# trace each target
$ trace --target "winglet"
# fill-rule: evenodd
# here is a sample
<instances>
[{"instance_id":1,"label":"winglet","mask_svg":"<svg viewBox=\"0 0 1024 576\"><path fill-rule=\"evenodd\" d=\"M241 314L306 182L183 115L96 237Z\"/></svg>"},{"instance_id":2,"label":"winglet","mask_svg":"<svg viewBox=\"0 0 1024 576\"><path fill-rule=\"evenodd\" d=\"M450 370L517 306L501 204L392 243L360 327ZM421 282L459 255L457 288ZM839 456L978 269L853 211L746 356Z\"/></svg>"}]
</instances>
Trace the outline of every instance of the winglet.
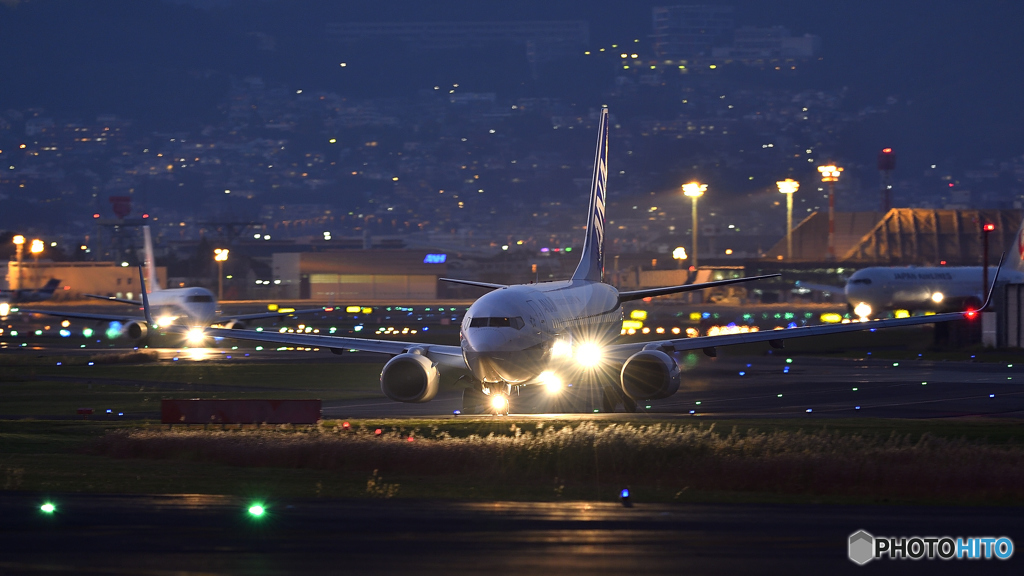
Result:
<instances>
[{"instance_id":1,"label":"winglet","mask_svg":"<svg viewBox=\"0 0 1024 576\"><path fill-rule=\"evenodd\" d=\"M143 266L139 265L139 270L141 290L141 295L143 308L145 319L151 329L156 328L156 324L152 316L145 281Z\"/></svg>"},{"instance_id":2,"label":"winglet","mask_svg":"<svg viewBox=\"0 0 1024 576\"><path fill-rule=\"evenodd\" d=\"M985 302L978 311L979 312L987 310L990 306L1002 264L1003 264L1006 253L1004 251L1001 256L988 291Z\"/></svg>"}]
</instances>

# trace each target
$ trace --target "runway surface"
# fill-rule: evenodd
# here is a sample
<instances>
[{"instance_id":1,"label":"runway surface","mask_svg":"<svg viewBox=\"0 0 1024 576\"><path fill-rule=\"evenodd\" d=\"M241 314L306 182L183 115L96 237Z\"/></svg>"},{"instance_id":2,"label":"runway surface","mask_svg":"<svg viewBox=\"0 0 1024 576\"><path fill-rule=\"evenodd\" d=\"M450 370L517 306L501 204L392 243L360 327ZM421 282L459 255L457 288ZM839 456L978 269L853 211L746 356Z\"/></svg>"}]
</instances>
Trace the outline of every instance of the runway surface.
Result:
<instances>
[{"instance_id":1,"label":"runway surface","mask_svg":"<svg viewBox=\"0 0 1024 576\"><path fill-rule=\"evenodd\" d=\"M167 575L172 574L336 574L340 573L493 574L731 574L952 573L983 570L987 573L1021 573L1019 553L1006 561L876 560L861 568L847 559L847 537L861 528L877 536L1009 536L1017 543L1022 542L1018 509L985 508L787 505L651 505L640 503L628 509L616 503L580 502L549 503L364 500L302 500L265 502L267 514L258 520L245 513L251 500L201 495L140 496L56 495L57 512L48 517L37 510L44 497L34 494L0 493L0 574L45 573Z\"/></svg>"},{"instance_id":2,"label":"runway surface","mask_svg":"<svg viewBox=\"0 0 1024 576\"><path fill-rule=\"evenodd\" d=\"M640 403L638 412L661 418L672 415L690 418L815 417L937 418L967 416L1024 417L1024 366L1002 363L860 360L837 358L773 356L764 357L697 359L695 365L684 372L681 390L669 399ZM432 401L424 404L397 404L384 398L325 403L324 416L328 418L449 415L462 408L461 392L445 391ZM512 412L534 413L543 409L544 391L534 389L534 394L521 399L513 397ZM582 392L583 401L579 408L591 417L603 417L593 412L601 406L594 391Z\"/></svg>"}]
</instances>

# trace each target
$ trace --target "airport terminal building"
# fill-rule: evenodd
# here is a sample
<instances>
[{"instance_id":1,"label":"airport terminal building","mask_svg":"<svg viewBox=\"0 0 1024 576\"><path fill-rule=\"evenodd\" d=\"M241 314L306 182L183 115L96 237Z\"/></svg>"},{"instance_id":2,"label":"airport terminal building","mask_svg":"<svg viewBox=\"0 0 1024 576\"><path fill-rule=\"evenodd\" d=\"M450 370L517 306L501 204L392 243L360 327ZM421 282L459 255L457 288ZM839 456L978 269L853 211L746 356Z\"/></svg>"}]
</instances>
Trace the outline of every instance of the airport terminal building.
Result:
<instances>
[{"instance_id":1,"label":"airport terminal building","mask_svg":"<svg viewBox=\"0 0 1024 576\"><path fill-rule=\"evenodd\" d=\"M287 299L307 299L344 302L349 300L386 299L397 301L435 299L438 295L438 279L447 273L447 254L413 250L344 250L272 254L273 277L280 282L280 297Z\"/></svg>"}]
</instances>

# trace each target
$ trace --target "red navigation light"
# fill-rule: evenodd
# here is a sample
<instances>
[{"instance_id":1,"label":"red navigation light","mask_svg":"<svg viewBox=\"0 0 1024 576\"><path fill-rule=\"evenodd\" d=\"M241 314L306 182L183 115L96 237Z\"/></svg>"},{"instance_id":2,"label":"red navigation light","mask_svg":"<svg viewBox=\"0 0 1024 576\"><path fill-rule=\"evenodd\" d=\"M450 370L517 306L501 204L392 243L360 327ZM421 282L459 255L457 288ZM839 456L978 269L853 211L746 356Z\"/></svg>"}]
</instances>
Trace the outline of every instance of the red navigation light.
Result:
<instances>
[{"instance_id":1,"label":"red navigation light","mask_svg":"<svg viewBox=\"0 0 1024 576\"><path fill-rule=\"evenodd\" d=\"M378 428L375 431L375 435L378 436L380 436L382 433L382 429Z\"/></svg>"},{"instance_id":2,"label":"red navigation light","mask_svg":"<svg viewBox=\"0 0 1024 576\"><path fill-rule=\"evenodd\" d=\"M940 265L944 266L947 265L947 261L946 260L942 260L941 262L940 260Z\"/></svg>"},{"instance_id":3,"label":"red navigation light","mask_svg":"<svg viewBox=\"0 0 1024 576\"><path fill-rule=\"evenodd\" d=\"M954 187L954 183L950 182L949 184L948 182L948 187Z\"/></svg>"},{"instance_id":4,"label":"red navigation light","mask_svg":"<svg viewBox=\"0 0 1024 576\"><path fill-rule=\"evenodd\" d=\"M996 230L995 229L995 225L993 224L985 224L984 227L984 231L988 232Z\"/></svg>"},{"instance_id":5,"label":"red navigation light","mask_svg":"<svg viewBox=\"0 0 1024 576\"><path fill-rule=\"evenodd\" d=\"M977 311L973 310L967 310L964 314L967 319L969 320L973 320L977 317L978 313Z\"/></svg>"},{"instance_id":6,"label":"red navigation light","mask_svg":"<svg viewBox=\"0 0 1024 576\"><path fill-rule=\"evenodd\" d=\"M149 218L149 214L148 213L144 213L142 216L143 219L147 219Z\"/></svg>"}]
</instances>

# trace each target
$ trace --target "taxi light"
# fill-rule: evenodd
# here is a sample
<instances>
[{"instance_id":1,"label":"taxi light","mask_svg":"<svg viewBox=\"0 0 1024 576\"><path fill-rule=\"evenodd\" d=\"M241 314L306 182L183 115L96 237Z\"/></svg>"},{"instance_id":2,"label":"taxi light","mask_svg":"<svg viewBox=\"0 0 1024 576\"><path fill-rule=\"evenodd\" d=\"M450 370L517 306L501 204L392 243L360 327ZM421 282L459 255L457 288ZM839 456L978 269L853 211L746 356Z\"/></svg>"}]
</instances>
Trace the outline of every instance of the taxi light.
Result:
<instances>
[{"instance_id":1,"label":"taxi light","mask_svg":"<svg viewBox=\"0 0 1024 576\"><path fill-rule=\"evenodd\" d=\"M631 329L638 330L643 328L643 322L635 320L625 320L622 324L622 328L627 330Z\"/></svg>"},{"instance_id":2,"label":"taxi light","mask_svg":"<svg viewBox=\"0 0 1024 576\"><path fill-rule=\"evenodd\" d=\"M40 511L46 514L53 514L56 512L56 508L54 504L50 502L46 502L40 506Z\"/></svg>"},{"instance_id":3,"label":"taxi light","mask_svg":"<svg viewBox=\"0 0 1024 576\"><path fill-rule=\"evenodd\" d=\"M266 509L263 505L259 503L255 503L248 508L248 512L252 517L256 518L260 518L266 513Z\"/></svg>"},{"instance_id":4,"label":"taxi light","mask_svg":"<svg viewBox=\"0 0 1024 576\"><path fill-rule=\"evenodd\" d=\"M838 323L842 321L842 316L837 313L825 313L820 316L820 321L827 323Z\"/></svg>"},{"instance_id":5,"label":"taxi light","mask_svg":"<svg viewBox=\"0 0 1024 576\"><path fill-rule=\"evenodd\" d=\"M910 312L909 311L904 309L899 309L901 310L896 310L894 313L894 317L898 319L907 318L911 317L910 316Z\"/></svg>"},{"instance_id":6,"label":"taxi light","mask_svg":"<svg viewBox=\"0 0 1024 576\"><path fill-rule=\"evenodd\" d=\"M864 302L860 302L854 309L855 314L862 319L865 319L871 315L872 309L870 305Z\"/></svg>"},{"instance_id":7,"label":"taxi light","mask_svg":"<svg viewBox=\"0 0 1024 576\"><path fill-rule=\"evenodd\" d=\"M355 305L353 306L347 306L345 310L347 314L348 313L359 313L361 310L361 306Z\"/></svg>"},{"instance_id":8,"label":"taxi light","mask_svg":"<svg viewBox=\"0 0 1024 576\"><path fill-rule=\"evenodd\" d=\"M576 350L576 359L579 364L586 368L590 368L594 367L601 361L602 355L602 351L599 345L595 343L583 343L578 346Z\"/></svg>"},{"instance_id":9,"label":"taxi light","mask_svg":"<svg viewBox=\"0 0 1024 576\"><path fill-rule=\"evenodd\" d=\"M934 303L938 304L942 302L944 298L944 294L940 292L936 292L931 295L931 299Z\"/></svg>"},{"instance_id":10,"label":"taxi light","mask_svg":"<svg viewBox=\"0 0 1024 576\"><path fill-rule=\"evenodd\" d=\"M205 333L203 329L198 327L194 327L189 330L186 337L188 343L193 346L200 345L204 342L205 338Z\"/></svg>"},{"instance_id":11,"label":"taxi light","mask_svg":"<svg viewBox=\"0 0 1024 576\"><path fill-rule=\"evenodd\" d=\"M630 318L633 320L637 320L642 321L647 319L647 311L638 309L630 311Z\"/></svg>"}]
</instances>

